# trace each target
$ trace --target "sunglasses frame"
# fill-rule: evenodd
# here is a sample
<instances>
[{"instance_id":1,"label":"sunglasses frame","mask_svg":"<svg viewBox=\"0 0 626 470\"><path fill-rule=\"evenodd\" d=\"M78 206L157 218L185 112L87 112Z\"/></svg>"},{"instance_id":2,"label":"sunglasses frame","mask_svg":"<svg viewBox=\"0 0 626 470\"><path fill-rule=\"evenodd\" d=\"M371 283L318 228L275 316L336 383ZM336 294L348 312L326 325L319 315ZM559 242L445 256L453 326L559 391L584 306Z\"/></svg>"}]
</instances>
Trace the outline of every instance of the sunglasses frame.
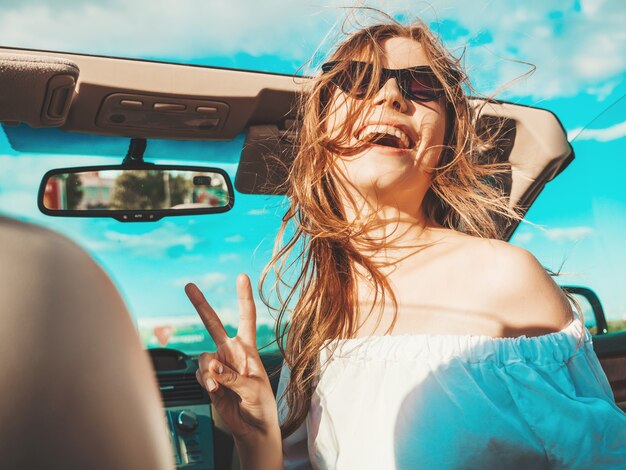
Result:
<instances>
[{"instance_id":1,"label":"sunglasses frame","mask_svg":"<svg viewBox=\"0 0 626 470\"><path fill-rule=\"evenodd\" d=\"M442 85L440 89L431 89L434 93L432 97L424 98L414 94L408 88L407 84L413 78L415 74L422 74L426 73L436 83L441 83L429 66L416 66L411 68L399 69L392 69L382 68L381 79L378 85L377 92L383 87L390 78L395 78L404 97L414 101L425 102L430 102L438 99L446 93ZM338 65L349 62L348 67L353 67L361 66L367 69L366 75L371 76L372 64L360 61L331 61L323 64L321 68L324 73L330 72ZM362 100L365 96L354 95L351 89L346 89L341 81L336 77L330 81L344 92Z\"/></svg>"}]
</instances>

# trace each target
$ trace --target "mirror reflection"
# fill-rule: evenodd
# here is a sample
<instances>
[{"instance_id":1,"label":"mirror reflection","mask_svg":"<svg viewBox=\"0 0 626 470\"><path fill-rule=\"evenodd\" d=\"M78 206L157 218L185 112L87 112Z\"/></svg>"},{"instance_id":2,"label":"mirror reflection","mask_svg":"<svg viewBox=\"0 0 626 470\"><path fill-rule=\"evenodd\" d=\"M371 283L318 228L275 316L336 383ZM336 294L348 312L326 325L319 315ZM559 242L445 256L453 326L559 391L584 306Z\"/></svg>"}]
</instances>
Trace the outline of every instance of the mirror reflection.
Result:
<instances>
[{"instance_id":1,"label":"mirror reflection","mask_svg":"<svg viewBox=\"0 0 626 470\"><path fill-rule=\"evenodd\" d=\"M64 173L52 175L46 182L43 203L46 209L79 211L96 210L158 210L224 207L229 203L229 190L223 175L215 172L165 169L107 169L96 171L88 171L77 173Z\"/></svg>"}]
</instances>

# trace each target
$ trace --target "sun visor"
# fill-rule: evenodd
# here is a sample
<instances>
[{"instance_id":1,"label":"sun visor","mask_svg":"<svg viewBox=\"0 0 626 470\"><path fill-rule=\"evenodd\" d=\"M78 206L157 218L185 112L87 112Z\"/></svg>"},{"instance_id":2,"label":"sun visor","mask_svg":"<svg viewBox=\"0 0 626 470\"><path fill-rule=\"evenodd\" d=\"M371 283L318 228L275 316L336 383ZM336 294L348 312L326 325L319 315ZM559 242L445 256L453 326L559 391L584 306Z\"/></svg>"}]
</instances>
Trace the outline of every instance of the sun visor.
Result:
<instances>
[{"instance_id":1,"label":"sun visor","mask_svg":"<svg viewBox=\"0 0 626 470\"><path fill-rule=\"evenodd\" d=\"M8 123L25 123L35 128L61 126L65 123L76 86L79 74L79 68L75 63L67 59L50 56L0 53L0 121Z\"/></svg>"},{"instance_id":2,"label":"sun visor","mask_svg":"<svg viewBox=\"0 0 626 470\"><path fill-rule=\"evenodd\" d=\"M575 157L565 131L557 117L548 110L503 102L472 99L471 103L476 113L476 125L479 133L490 133L494 139L495 147L483 150L483 162L510 162L512 166L511 174L498 182L510 196L510 206L519 208L524 214L546 184L565 168ZM296 149L296 135L292 128L282 129L275 125L257 125L249 128L235 181L235 187L240 192L250 194L285 194L286 189L284 185ZM506 240L515 228L516 224L503 229Z\"/></svg>"},{"instance_id":3,"label":"sun visor","mask_svg":"<svg viewBox=\"0 0 626 470\"><path fill-rule=\"evenodd\" d=\"M276 125L256 125L249 127L235 179L235 187L239 192L247 194L258 194L281 195L286 193L285 183L296 151L296 132L281 129Z\"/></svg>"}]
</instances>

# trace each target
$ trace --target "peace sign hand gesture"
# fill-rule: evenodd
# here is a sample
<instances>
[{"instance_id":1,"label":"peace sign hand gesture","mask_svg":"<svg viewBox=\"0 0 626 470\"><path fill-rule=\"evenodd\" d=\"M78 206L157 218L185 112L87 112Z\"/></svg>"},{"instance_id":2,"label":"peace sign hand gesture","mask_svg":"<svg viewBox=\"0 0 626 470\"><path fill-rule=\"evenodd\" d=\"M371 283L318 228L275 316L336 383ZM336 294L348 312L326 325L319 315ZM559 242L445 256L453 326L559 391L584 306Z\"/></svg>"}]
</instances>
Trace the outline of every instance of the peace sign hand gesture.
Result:
<instances>
[{"instance_id":1,"label":"peace sign hand gesture","mask_svg":"<svg viewBox=\"0 0 626 470\"><path fill-rule=\"evenodd\" d=\"M195 284L190 283L185 286L185 292L197 311L217 347L216 353L203 352L198 359L199 368L196 372L197 381L209 392L210 398L219 415L230 429L234 438L244 440L260 433L265 435L279 427L277 407L269 379L258 353L256 342L256 310L250 281L247 275L241 273L237 279L237 288L240 310L240 321L237 334L234 338L228 336L218 316Z\"/></svg>"}]
</instances>

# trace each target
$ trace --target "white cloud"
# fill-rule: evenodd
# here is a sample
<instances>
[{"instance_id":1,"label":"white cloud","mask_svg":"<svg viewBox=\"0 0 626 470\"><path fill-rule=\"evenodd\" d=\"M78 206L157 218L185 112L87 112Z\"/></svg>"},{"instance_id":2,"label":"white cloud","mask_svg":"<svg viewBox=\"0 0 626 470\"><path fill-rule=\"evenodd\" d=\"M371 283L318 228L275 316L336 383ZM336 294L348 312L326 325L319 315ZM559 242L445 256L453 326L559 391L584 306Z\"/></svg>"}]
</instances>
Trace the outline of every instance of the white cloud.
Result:
<instances>
[{"instance_id":1,"label":"white cloud","mask_svg":"<svg viewBox=\"0 0 626 470\"><path fill-rule=\"evenodd\" d=\"M97 245L99 250L107 249L116 249L120 247L130 250L137 255L144 255L156 257L165 256L167 250L177 247L183 247L187 252L191 252L198 241L195 237L185 232L185 229L172 223L166 223L160 227L147 233L135 234L122 233L111 230L104 232L104 241L94 241Z\"/></svg>"},{"instance_id":2,"label":"white cloud","mask_svg":"<svg viewBox=\"0 0 626 470\"><path fill-rule=\"evenodd\" d=\"M200 289L213 289L227 280L227 276L220 272L208 272L198 277L198 276L179 278L173 281L172 284L178 287L185 286L187 283L192 282L196 284Z\"/></svg>"},{"instance_id":3,"label":"white cloud","mask_svg":"<svg viewBox=\"0 0 626 470\"><path fill-rule=\"evenodd\" d=\"M100 3L86 2L80 5L56 1L30 5L17 4L4 10L0 17L0 44L23 46L52 50L74 50L87 48L90 52L128 56L176 56L182 59L218 54L223 55L244 52L254 55L274 53L278 45L282 56L303 57L306 44L303 38L319 29L320 8L298 2L286 2L279 0L252 1L190 0L181 2L108 0ZM278 20L286 27L272 27Z\"/></svg>"},{"instance_id":4,"label":"white cloud","mask_svg":"<svg viewBox=\"0 0 626 470\"><path fill-rule=\"evenodd\" d=\"M593 233L593 229L591 227L583 226L576 227L556 228L546 229L545 233L548 238L552 240L563 240L576 241L585 238L589 236Z\"/></svg>"},{"instance_id":5,"label":"white cloud","mask_svg":"<svg viewBox=\"0 0 626 470\"><path fill-rule=\"evenodd\" d=\"M604 0L581 0L580 3L582 12L586 14L596 14L599 9L602 5L606 3Z\"/></svg>"},{"instance_id":6,"label":"white cloud","mask_svg":"<svg viewBox=\"0 0 626 470\"><path fill-rule=\"evenodd\" d=\"M528 66L517 64L511 60L527 61L537 66L535 74L512 84L508 94L515 96L529 96L538 100L578 94L582 90L603 92L602 85L623 74L626 69L626 34L621 19L625 10L622 2L602 3L583 12L572 11L571 4L555 1L528 3L493 2L485 3L481 11L474 2L444 1L452 6L445 11L445 18L457 21L470 32L457 40L458 45L466 45L479 30L486 29L494 40L483 46L470 46L467 51L466 63L474 70L473 77L481 90L492 82L492 90L509 82L529 70Z\"/></svg>"},{"instance_id":7,"label":"white cloud","mask_svg":"<svg viewBox=\"0 0 626 470\"><path fill-rule=\"evenodd\" d=\"M250 210L245 214L255 216L265 215L269 213L270 212L266 209L268 208L261 208L259 209L254 209Z\"/></svg>"},{"instance_id":8,"label":"white cloud","mask_svg":"<svg viewBox=\"0 0 626 470\"><path fill-rule=\"evenodd\" d=\"M618 86L620 82L617 80L613 81L609 81L598 85L593 85L589 86L586 90L587 93L596 97L599 102L603 101L610 96L613 91Z\"/></svg>"},{"instance_id":9,"label":"white cloud","mask_svg":"<svg viewBox=\"0 0 626 470\"><path fill-rule=\"evenodd\" d=\"M533 233L527 232L522 232L524 233L515 234L513 238L515 242L524 244L525 243L529 243L534 237Z\"/></svg>"},{"instance_id":10,"label":"white cloud","mask_svg":"<svg viewBox=\"0 0 626 470\"><path fill-rule=\"evenodd\" d=\"M155 316L145 317L138 317L137 322L140 329L150 329L159 326L169 325L175 327L195 326L202 325L202 321L198 315L192 315ZM238 325L239 317L239 312L237 308L225 306L218 306L216 312L223 324L234 326ZM257 327L260 323L257 319ZM192 306L190 310L194 310Z\"/></svg>"},{"instance_id":11,"label":"white cloud","mask_svg":"<svg viewBox=\"0 0 626 470\"><path fill-rule=\"evenodd\" d=\"M107 251L115 248L115 246L109 241L91 239L87 237L82 237L79 242L92 253L98 253L103 251Z\"/></svg>"},{"instance_id":12,"label":"white cloud","mask_svg":"<svg viewBox=\"0 0 626 470\"><path fill-rule=\"evenodd\" d=\"M136 318L139 329L151 329L155 327L169 325L175 327L195 326L203 324L199 316L196 314L194 315L153 316ZM240 321L240 314L238 306L217 305L215 308L221 322L226 325L237 327ZM273 327L276 323L269 312L257 305L257 328L262 325Z\"/></svg>"},{"instance_id":13,"label":"white cloud","mask_svg":"<svg viewBox=\"0 0 626 470\"><path fill-rule=\"evenodd\" d=\"M224 241L230 243L239 243L243 241L244 241L244 237L238 234L234 235L224 238Z\"/></svg>"},{"instance_id":14,"label":"white cloud","mask_svg":"<svg viewBox=\"0 0 626 470\"><path fill-rule=\"evenodd\" d=\"M218 257L218 262L221 263L237 262L240 261L241 257L239 254L235 253L225 253L227 254L223 254Z\"/></svg>"},{"instance_id":15,"label":"white cloud","mask_svg":"<svg viewBox=\"0 0 626 470\"><path fill-rule=\"evenodd\" d=\"M460 52L463 47L469 45L465 59L475 83L481 91L493 90L526 72L529 68L512 60L527 61L537 66L536 74L511 85L510 96L529 96L538 100L560 96L573 96L582 90L599 94L606 93L606 84L615 82L626 71L626 34L622 19L626 11L625 3L618 1L586 0L581 2L580 11L574 11L572 3L553 0L538 2L506 2L454 0L432 0L425 2L410 0L349 1L327 0L323 6L316 0L289 2L282 0L251 1L189 0L181 2L109 0L97 3L73 1L30 1L24 2L10 1L0 13L0 44L54 50L80 50L98 54L146 57L175 57L183 61L215 55L226 56L242 52L252 55L271 54L303 65L320 47L321 52L328 51L339 34L339 28L346 11L343 6L363 4L382 9L391 14L408 18L419 16L429 23L442 20L458 24L457 35L448 45Z\"/></svg>"},{"instance_id":16,"label":"white cloud","mask_svg":"<svg viewBox=\"0 0 626 470\"><path fill-rule=\"evenodd\" d=\"M571 140L575 139L579 141L586 140L595 140L601 142L605 142L622 138L626 136L626 121L625 121L606 128L600 129L586 129L578 128L568 131L568 140Z\"/></svg>"},{"instance_id":17,"label":"white cloud","mask_svg":"<svg viewBox=\"0 0 626 470\"><path fill-rule=\"evenodd\" d=\"M0 190L0 211L8 215L12 215L17 217L22 216L27 216L40 215L37 205L36 195L28 191L10 191Z\"/></svg>"},{"instance_id":18,"label":"white cloud","mask_svg":"<svg viewBox=\"0 0 626 470\"><path fill-rule=\"evenodd\" d=\"M52 225L50 216L42 215L37 206L37 198L40 183L45 173L52 168L78 166L102 163L104 159L78 156L45 156L24 154L19 156L4 155L0 154L0 195L0 210L7 214L46 222L46 225ZM0 139L5 136L0 128ZM24 171L26 167L29 171Z\"/></svg>"}]
</instances>

